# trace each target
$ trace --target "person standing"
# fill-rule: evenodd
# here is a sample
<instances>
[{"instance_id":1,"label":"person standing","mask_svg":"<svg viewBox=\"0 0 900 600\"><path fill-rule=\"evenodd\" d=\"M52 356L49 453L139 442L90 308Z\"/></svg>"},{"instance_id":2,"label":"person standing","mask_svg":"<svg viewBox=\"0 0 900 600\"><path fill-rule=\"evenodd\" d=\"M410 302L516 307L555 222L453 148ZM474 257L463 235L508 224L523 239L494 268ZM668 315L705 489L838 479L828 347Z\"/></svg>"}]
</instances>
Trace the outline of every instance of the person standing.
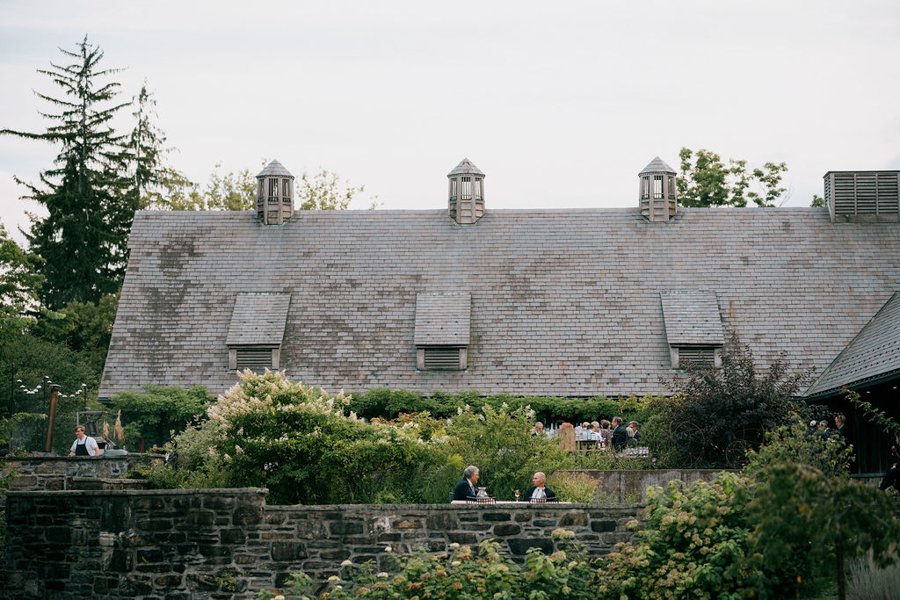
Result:
<instances>
[{"instance_id":1,"label":"person standing","mask_svg":"<svg viewBox=\"0 0 900 600\"><path fill-rule=\"evenodd\" d=\"M478 467L471 465L465 468L462 479L456 485L451 496L451 501L463 501L476 498L477 494L477 490L475 486L477 484L480 474Z\"/></svg>"},{"instance_id":2,"label":"person standing","mask_svg":"<svg viewBox=\"0 0 900 600\"><path fill-rule=\"evenodd\" d=\"M84 426L79 424L75 429L75 433L76 439L73 443L70 449L69 456L89 457L90 456L100 456L101 452L97 443L93 438L85 435Z\"/></svg>"},{"instance_id":3,"label":"person standing","mask_svg":"<svg viewBox=\"0 0 900 600\"><path fill-rule=\"evenodd\" d=\"M621 417L615 416L612 421L613 430L612 437L612 441L613 449L617 452L621 452L626 448L629 438L627 430L623 424L623 420Z\"/></svg>"},{"instance_id":4,"label":"person standing","mask_svg":"<svg viewBox=\"0 0 900 600\"><path fill-rule=\"evenodd\" d=\"M528 488L525 494L524 500L528 502L549 502L556 501L557 497L555 492L544 484L546 479L544 472L536 472L532 479L532 486Z\"/></svg>"}]
</instances>

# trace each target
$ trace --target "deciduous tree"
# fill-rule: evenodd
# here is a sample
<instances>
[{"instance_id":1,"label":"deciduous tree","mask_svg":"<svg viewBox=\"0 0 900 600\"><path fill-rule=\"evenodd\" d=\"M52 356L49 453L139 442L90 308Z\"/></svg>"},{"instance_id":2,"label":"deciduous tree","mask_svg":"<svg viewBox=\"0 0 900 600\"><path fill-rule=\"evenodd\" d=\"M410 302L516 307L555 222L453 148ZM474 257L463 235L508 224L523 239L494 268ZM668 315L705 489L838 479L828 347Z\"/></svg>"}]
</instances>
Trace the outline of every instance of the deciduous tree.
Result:
<instances>
[{"instance_id":1,"label":"deciduous tree","mask_svg":"<svg viewBox=\"0 0 900 600\"><path fill-rule=\"evenodd\" d=\"M679 154L681 171L676 180L680 203L687 207L731 206L745 207L749 199L758 206L774 206L775 201L786 192L786 188L781 187L781 179L787 168L785 163L766 162L762 167L748 169L746 160L729 159L727 166L718 154L701 148L695 152L687 148L682 148Z\"/></svg>"}]
</instances>

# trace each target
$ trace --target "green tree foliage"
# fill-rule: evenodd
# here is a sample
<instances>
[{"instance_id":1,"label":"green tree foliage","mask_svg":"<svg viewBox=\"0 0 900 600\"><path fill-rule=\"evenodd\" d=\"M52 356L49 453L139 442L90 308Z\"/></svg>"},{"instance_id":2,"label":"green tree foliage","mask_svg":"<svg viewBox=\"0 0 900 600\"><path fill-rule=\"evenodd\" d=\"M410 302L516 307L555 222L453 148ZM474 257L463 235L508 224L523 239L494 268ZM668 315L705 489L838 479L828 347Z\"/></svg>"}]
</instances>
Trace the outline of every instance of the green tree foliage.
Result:
<instances>
[{"instance_id":1,"label":"green tree foliage","mask_svg":"<svg viewBox=\"0 0 900 600\"><path fill-rule=\"evenodd\" d=\"M639 599L694 598L719 599L766 598L770 582L755 562L749 550L748 538L752 527L747 518L746 507L750 497L748 480L733 474L723 473L712 483L698 482L686 488L674 481L664 490L657 489L649 491L644 526L636 533L635 542L621 545L608 558L597 573L598 592L603 597Z\"/></svg>"},{"instance_id":2,"label":"green tree foliage","mask_svg":"<svg viewBox=\"0 0 900 600\"><path fill-rule=\"evenodd\" d=\"M95 393L99 382L99 373L95 368L89 353L73 351L62 344L41 339L29 333L25 333L12 340L0 343L0 354L3 358L4 367L0 384L0 405L3 417L0 421L0 430L5 430L6 436L0 443L9 442L17 449L31 451L43 449L49 396L44 376L61 386L61 392L67 396L60 398L53 444L54 452L65 453L73 440L72 431L75 421L75 412L83 409ZM21 388L34 389L41 385L41 390L33 394L26 394ZM86 387L87 394L77 394L83 383Z\"/></svg>"},{"instance_id":3,"label":"green tree foliage","mask_svg":"<svg viewBox=\"0 0 900 600\"><path fill-rule=\"evenodd\" d=\"M894 515L893 503L882 490L858 483L845 476L830 476L811 466L792 462L781 462L768 467L759 474L760 481L752 501L748 506L748 516L756 525L752 538L752 550L764 559L764 567L782 586L779 591L785 595L814 576L829 571L837 577L840 600L846 598L846 563L851 559L863 556L870 551L880 567L896 561L895 545L900 536L900 525Z\"/></svg>"},{"instance_id":4,"label":"green tree foliage","mask_svg":"<svg viewBox=\"0 0 900 600\"><path fill-rule=\"evenodd\" d=\"M346 210L353 198L364 191L364 186L355 187L348 184L342 187L340 177L336 174L323 169L311 177L304 172L297 183L296 197L299 210Z\"/></svg>"},{"instance_id":5,"label":"green tree foliage","mask_svg":"<svg viewBox=\"0 0 900 600\"><path fill-rule=\"evenodd\" d=\"M163 203L163 192L169 189L172 181L186 179L183 174L165 164L165 157L169 150L165 146L166 136L157 123L156 102L155 98L145 82L136 97L132 99L134 126L128 140L128 147L130 152L133 195L137 202L135 208L146 208Z\"/></svg>"},{"instance_id":6,"label":"green tree foliage","mask_svg":"<svg viewBox=\"0 0 900 600\"><path fill-rule=\"evenodd\" d=\"M447 492L463 467L448 458L446 447L424 443L416 426L400 427L359 421L354 414L344 415L344 396L331 397L321 390L288 381L282 373L257 375L246 372L241 375L242 381L222 396L208 409L208 421L175 439L176 460L184 473L204 469L215 479L218 473L231 485L267 487L273 503L311 503L404 501L417 502L445 500ZM184 455L180 449L186 435L190 454ZM196 444L198 437L207 444L205 451ZM426 496L429 492L439 494L439 498ZM210 463L206 456L216 457ZM428 485L437 479L438 485Z\"/></svg>"},{"instance_id":7,"label":"green tree foliage","mask_svg":"<svg viewBox=\"0 0 900 600\"><path fill-rule=\"evenodd\" d=\"M31 229L27 236L31 250L43 259L44 284L41 290L41 299L51 308L58 308L72 301L95 301L105 294L116 292L124 272L127 255L126 242L135 207L130 179L126 176L128 159L125 136L115 133L111 120L127 103L116 102L119 84L108 80L117 70L101 68L103 52L85 38L74 51L60 50L70 63L37 70L62 90L60 95L36 94L51 108L42 115L50 121L46 131L34 133L4 129L1 133L58 144L60 148L53 167L40 174L40 184L34 185L17 180L29 189L31 198L46 208L48 215L43 218L33 215Z\"/></svg>"},{"instance_id":8,"label":"green tree foliage","mask_svg":"<svg viewBox=\"0 0 900 600\"><path fill-rule=\"evenodd\" d=\"M4 340L21 334L34 319L37 313L38 305L37 291L43 283L43 278L39 271L41 264L39 257L24 251L8 235L5 228L0 223L0 340Z\"/></svg>"},{"instance_id":9,"label":"green tree foliage","mask_svg":"<svg viewBox=\"0 0 900 600\"><path fill-rule=\"evenodd\" d=\"M681 171L676 180L680 204L687 207L731 206L746 207L749 200L758 206L773 206L775 201L786 192L786 188L781 187L781 179L787 168L785 163L766 162L762 167L749 169L745 160L730 159L726 166L718 154L701 148L695 152L687 148L682 148L679 153Z\"/></svg>"},{"instance_id":10,"label":"green tree foliage","mask_svg":"<svg viewBox=\"0 0 900 600\"><path fill-rule=\"evenodd\" d=\"M139 442L143 438L146 450L153 446L161 447L170 441L175 434L199 423L213 399L205 387L199 386L187 389L153 386L147 386L143 392L124 392L113 397L110 401L110 408L114 411L120 411L126 435L126 448L134 450L138 448Z\"/></svg>"},{"instance_id":11,"label":"green tree foliage","mask_svg":"<svg viewBox=\"0 0 900 600\"><path fill-rule=\"evenodd\" d=\"M481 477L478 485L487 486L490 495L501 498L512 498L514 489L523 489L527 487L535 470L549 474L567 465L570 456L553 440L529 434L533 420L533 412L525 408L511 409L504 405L496 408L487 405L479 413L467 408L460 409L447 428L450 450L462 457L464 463L478 465Z\"/></svg>"},{"instance_id":12,"label":"green tree foliage","mask_svg":"<svg viewBox=\"0 0 900 600\"><path fill-rule=\"evenodd\" d=\"M78 352L89 361L98 379L103 369L115 318L119 294L107 294L95 302L86 302L72 301L59 310L44 314L32 327L32 334L49 342L61 344L73 351Z\"/></svg>"},{"instance_id":13,"label":"green tree foliage","mask_svg":"<svg viewBox=\"0 0 900 600\"><path fill-rule=\"evenodd\" d=\"M546 424L562 422L577 423L605 418L609 419L617 415L629 420L643 421L649 416L651 403L659 399L648 396L639 398L635 396L615 400L602 397L588 399L538 396L515 396L506 394L485 396L473 391L454 393L436 392L429 396L417 392L384 388L376 388L363 393L353 394L350 406L360 417L393 419L402 413L427 412L433 417L442 418L451 417L467 405L477 412L486 406L498 409L505 403L510 411L526 408L534 412L534 419Z\"/></svg>"},{"instance_id":14,"label":"green tree foliage","mask_svg":"<svg viewBox=\"0 0 900 600\"><path fill-rule=\"evenodd\" d=\"M813 198L810 205L812 207L826 207L826 203L823 197L814 194Z\"/></svg>"},{"instance_id":15,"label":"green tree foliage","mask_svg":"<svg viewBox=\"0 0 900 600\"><path fill-rule=\"evenodd\" d=\"M645 432L652 448L663 455L664 462L673 466L692 467L739 467L744 463L746 450L760 446L766 432L792 421L792 415L800 409L793 398L807 374L790 374L788 364L783 357L776 359L765 374L757 374L752 352L733 335L722 350L722 368L688 366L685 376L674 379L674 396L653 403L654 415Z\"/></svg>"}]
</instances>

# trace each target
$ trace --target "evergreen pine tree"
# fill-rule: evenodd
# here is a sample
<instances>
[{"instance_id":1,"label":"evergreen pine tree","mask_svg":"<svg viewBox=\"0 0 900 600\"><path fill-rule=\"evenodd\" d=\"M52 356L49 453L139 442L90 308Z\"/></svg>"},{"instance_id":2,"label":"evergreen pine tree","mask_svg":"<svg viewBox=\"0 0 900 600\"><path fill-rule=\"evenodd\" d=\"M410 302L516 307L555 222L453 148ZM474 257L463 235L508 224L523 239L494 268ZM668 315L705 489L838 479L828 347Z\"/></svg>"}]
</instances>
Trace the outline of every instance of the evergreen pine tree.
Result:
<instances>
[{"instance_id":1,"label":"evergreen pine tree","mask_svg":"<svg viewBox=\"0 0 900 600\"><path fill-rule=\"evenodd\" d=\"M119 70L100 68L104 53L85 38L73 51L59 49L72 62L62 65L51 62L50 68L38 70L63 90L59 96L37 93L38 97L50 105L50 111L40 113L50 121L46 131L35 133L4 129L1 133L60 144L61 148L53 166L40 174L40 184L31 184L15 179L30 190L30 198L44 206L49 214L45 217L31 215L31 228L27 235L31 251L43 259L44 283L40 292L41 299L51 308L59 308L71 301L96 301L105 294L116 292L123 276L127 257L127 238L138 199L128 174L127 136L115 133L110 120L127 104L115 102L120 84L108 79Z\"/></svg>"}]
</instances>

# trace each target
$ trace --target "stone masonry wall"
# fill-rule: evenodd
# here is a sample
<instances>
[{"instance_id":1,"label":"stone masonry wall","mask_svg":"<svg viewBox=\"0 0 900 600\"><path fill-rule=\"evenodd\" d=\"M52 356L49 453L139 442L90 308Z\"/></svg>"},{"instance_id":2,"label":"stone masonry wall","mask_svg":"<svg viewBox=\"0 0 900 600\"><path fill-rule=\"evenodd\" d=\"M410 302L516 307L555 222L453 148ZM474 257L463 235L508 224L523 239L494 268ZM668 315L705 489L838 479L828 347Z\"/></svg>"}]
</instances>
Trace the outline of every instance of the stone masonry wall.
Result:
<instances>
[{"instance_id":1,"label":"stone masonry wall","mask_svg":"<svg viewBox=\"0 0 900 600\"><path fill-rule=\"evenodd\" d=\"M531 546L549 552L555 548L550 534L557 526L571 530L593 556L609 552L616 543L631 538L624 524L639 515L641 506L602 507L564 504L265 506L264 489L248 488L223 490L158 490L9 492L7 496L8 527L3 589L10 598L198 599L207 598L252 598L262 589L282 588L292 572L305 571L320 581L337 572L342 560L383 562L388 553L408 553L422 546L433 552L445 550L450 543L475 544L485 539L497 539L505 553L521 558Z\"/></svg>"},{"instance_id":2,"label":"stone masonry wall","mask_svg":"<svg viewBox=\"0 0 900 600\"><path fill-rule=\"evenodd\" d=\"M77 488L76 482L90 479L101 480L117 479L139 466L144 466L156 461L162 461L162 456L151 454L130 454L122 456L104 456L93 458L48 456L15 458L7 457L0 464L0 477L10 477L8 490L61 490Z\"/></svg>"}]
</instances>

